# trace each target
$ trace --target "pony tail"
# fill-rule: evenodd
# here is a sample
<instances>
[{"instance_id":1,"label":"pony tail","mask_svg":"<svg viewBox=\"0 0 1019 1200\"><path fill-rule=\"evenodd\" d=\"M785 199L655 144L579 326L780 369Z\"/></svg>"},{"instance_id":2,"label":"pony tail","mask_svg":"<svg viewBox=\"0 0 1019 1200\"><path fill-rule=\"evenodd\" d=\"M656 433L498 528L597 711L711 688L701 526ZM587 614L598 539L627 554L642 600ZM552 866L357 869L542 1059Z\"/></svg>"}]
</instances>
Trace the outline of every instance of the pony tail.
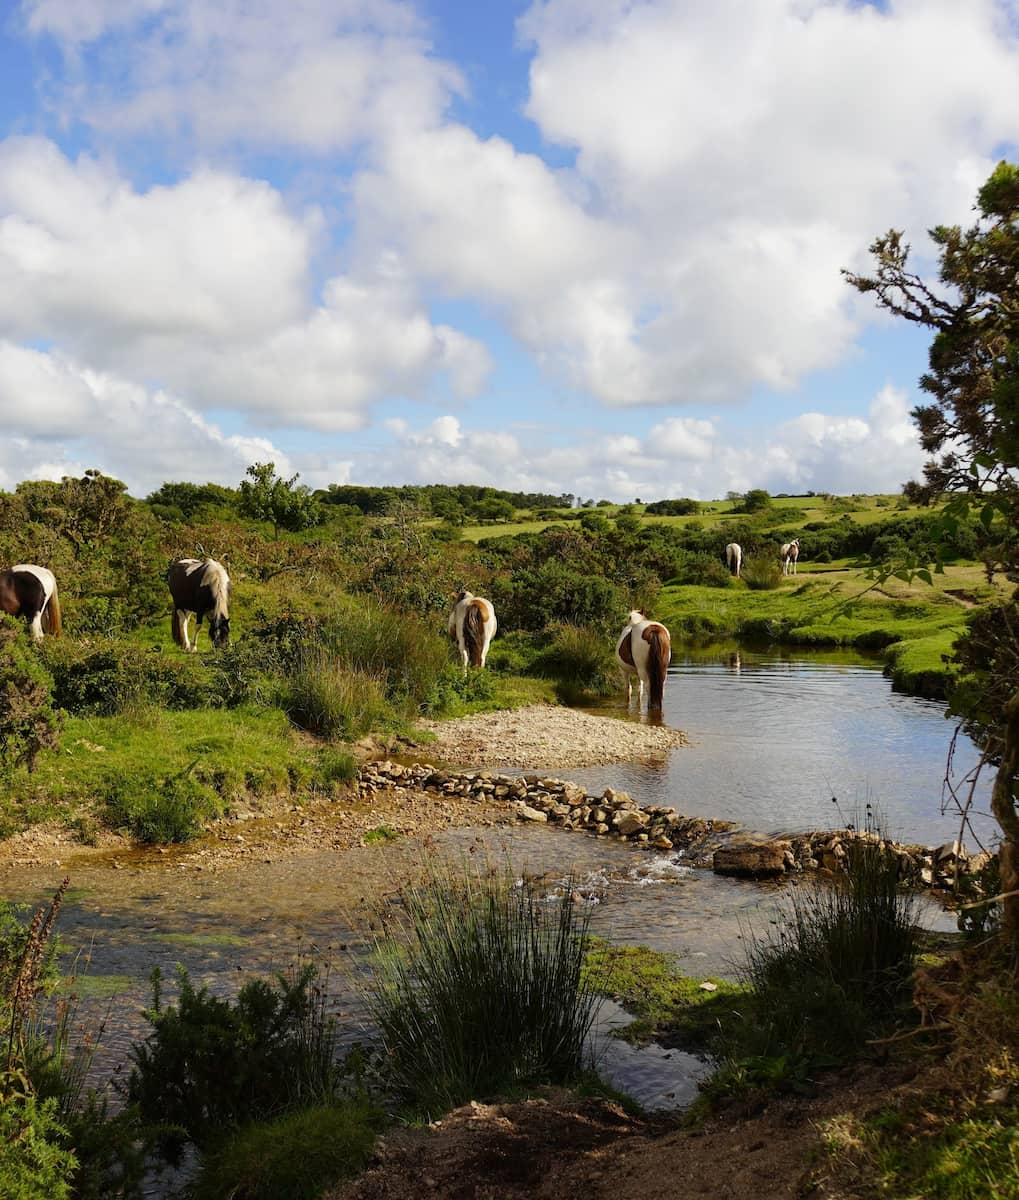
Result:
<instances>
[{"instance_id":1,"label":"pony tail","mask_svg":"<svg viewBox=\"0 0 1019 1200\"><path fill-rule=\"evenodd\" d=\"M174 606L171 623L172 629L172 636L175 643L182 648L187 648L184 640L182 623L180 613L176 606Z\"/></svg>"},{"instance_id":2,"label":"pony tail","mask_svg":"<svg viewBox=\"0 0 1019 1200\"><path fill-rule=\"evenodd\" d=\"M482 656L484 636L482 615L480 605L473 601L468 607L463 624L463 637L469 660L470 665L476 667L482 666Z\"/></svg>"},{"instance_id":3,"label":"pony tail","mask_svg":"<svg viewBox=\"0 0 1019 1200\"><path fill-rule=\"evenodd\" d=\"M667 665L670 654L670 645L661 628L655 627L647 631L649 653L647 666L649 693L649 708L660 711L663 706L664 689Z\"/></svg>"},{"instance_id":4,"label":"pony tail","mask_svg":"<svg viewBox=\"0 0 1019 1200\"><path fill-rule=\"evenodd\" d=\"M42 614L42 625L44 632L55 636L60 634L62 630L62 614L56 586L55 585Z\"/></svg>"}]
</instances>

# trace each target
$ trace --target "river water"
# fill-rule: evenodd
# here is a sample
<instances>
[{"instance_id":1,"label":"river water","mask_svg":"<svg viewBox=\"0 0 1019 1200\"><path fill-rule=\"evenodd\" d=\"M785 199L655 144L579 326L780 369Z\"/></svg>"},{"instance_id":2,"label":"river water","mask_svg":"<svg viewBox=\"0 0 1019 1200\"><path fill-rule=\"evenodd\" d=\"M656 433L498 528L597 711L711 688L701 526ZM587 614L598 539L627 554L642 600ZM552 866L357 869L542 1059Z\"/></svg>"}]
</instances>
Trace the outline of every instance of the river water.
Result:
<instances>
[{"instance_id":1,"label":"river water","mask_svg":"<svg viewBox=\"0 0 1019 1200\"><path fill-rule=\"evenodd\" d=\"M642 944L673 953L686 974L738 976L746 930L763 934L783 910L788 885L731 880L687 867L680 856L659 854L579 833L523 825L509 829L450 831L422 842L412 839L342 852L324 851L267 863L246 862L208 873L178 869L175 856L139 855L120 871L88 865L76 870L58 929L70 953L87 957L83 988L108 994L86 1000L83 1011L108 1020L95 1072L110 1074L123 1064L128 1045L148 1031L141 1010L150 998L147 976L155 965L171 980L177 963L216 994L232 995L247 974L285 968L298 952L330 963L333 1006L350 1041L365 1035L363 917L366 906L388 895L431 854L447 860L480 855L540 880L551 896L567 879L591 907L593 932L616 942ZM628 791L642 804L669 804L684 813L725 818L767 832L838 826L831 796L851 819L870 803L880 810L889 836L932 843L956 836L956 822L939 814L941 783L951 730L940 705L895 695L875 662L857 655L745 650L717 647L677 650L667 685L665 721L688 731L692 745L674 751L665 764L641 764L568 771L568 776L594 789L608 785ZM642 1053L602 1040L605 1073L648 1106L680 1104L690 1098L704 1066L687 1057L653 1048ZM37 903L59 881L60 868L21 868L1 879L5 895ZM954 929L953 919L925 900L927 925ZM968 743L957 751L957 769L965 770L976 754ZM637 720L619 701L598 711ZM610 1008L608 1023L624 1019Z\"/></svg>"}]
</instances>

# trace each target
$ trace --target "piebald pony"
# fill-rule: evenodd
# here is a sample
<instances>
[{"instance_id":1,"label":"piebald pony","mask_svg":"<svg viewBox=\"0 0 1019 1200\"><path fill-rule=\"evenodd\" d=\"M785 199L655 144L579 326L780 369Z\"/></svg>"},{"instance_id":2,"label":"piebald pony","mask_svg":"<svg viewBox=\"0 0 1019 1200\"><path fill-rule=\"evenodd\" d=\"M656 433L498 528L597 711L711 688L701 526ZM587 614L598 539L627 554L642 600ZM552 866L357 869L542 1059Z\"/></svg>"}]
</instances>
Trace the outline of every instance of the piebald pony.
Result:
<instances>
[{"instance_id":1,"label":"piebald pony","mask_svg":"<svg viewBox=\"0 0 1019 1200\"><path fill-rule=\"evenodd\" d=\"M497 622L493 606L487 599L475 596L467 590L459 592L448 622L448 634L458 647L463 667L484 667L490 643L497 630Z\"/></svg>"},{"instance_id":2,"label":"piebald pony","mask_svg":"<svg viewBox=\"0 0 1019 1200\"><path fill-rule=\"evenodd\" d=\"M32 637L37 641L42 639L44 634L59 634L62 626L61 612L55 577L49 569L35 564L18 564L0 573L0 612L25 619Z\"/></svg>"},{"instance_id":3,"label":"piebald pony","mask_svg":"<svg viewBox=\"0 0 1019 1200\"><path fill-rule=\"evenodd\" d=\"M638 678L638 708L642 702L645 688L648 693L648 710L661 712L666 674L671 657L671 645L669 632L661 623L649 620L642 611L632 610L629 615L629 620L617 643L616 656L626 682L628 703L632 697L633 676Z\"/></svg>"}]
</instances>

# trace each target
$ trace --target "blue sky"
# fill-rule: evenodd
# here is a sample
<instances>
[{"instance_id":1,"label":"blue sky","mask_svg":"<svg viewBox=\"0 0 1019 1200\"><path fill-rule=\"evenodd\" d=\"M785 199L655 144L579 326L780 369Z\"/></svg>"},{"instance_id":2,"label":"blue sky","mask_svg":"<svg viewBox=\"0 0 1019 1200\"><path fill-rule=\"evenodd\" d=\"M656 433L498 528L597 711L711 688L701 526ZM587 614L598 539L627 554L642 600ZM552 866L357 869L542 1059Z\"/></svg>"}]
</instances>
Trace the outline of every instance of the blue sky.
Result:
<instances>
[{"instance_id":1,"label":"blue sky","mask_svg":"<svg viewBox=\"0 0 1019 1200\"><path fill-rule=\"evenodd\" d=\"M471 482L623 500L768 488L774 492L893 490L922 465L909 415L926 358L926 334L891 322L841 281L840 267L865 268L869 241L889 226L906 229L923 265L928 226L971 219L974 192L998 159L1019 145L1019 9L1015 0L754 0L542 0L480 4L454 0L40 0L0 3L0 487L100 466L142 495L168 478L237 483L249 462L271 460L309 483Z\"/></svg>"}]
</instances>

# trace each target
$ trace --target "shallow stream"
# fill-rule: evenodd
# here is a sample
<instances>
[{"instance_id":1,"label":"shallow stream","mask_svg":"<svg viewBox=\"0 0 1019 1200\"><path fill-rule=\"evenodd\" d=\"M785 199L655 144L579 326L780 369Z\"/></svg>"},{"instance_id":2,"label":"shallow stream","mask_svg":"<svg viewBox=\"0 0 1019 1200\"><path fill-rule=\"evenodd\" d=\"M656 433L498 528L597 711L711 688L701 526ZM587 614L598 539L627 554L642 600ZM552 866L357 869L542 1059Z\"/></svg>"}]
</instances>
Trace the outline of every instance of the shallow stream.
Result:
<instances>
[{"instance_id":1,"label":"shallow stream","mask_svg":"<svg viewBox=\"0 0 1019 1200\"><path fill-rule=\"evenodd\" d=\"M88 957L83 983L90 1012L108 1016L96 1073L104 1077L124 1062L128 1045L148 1031L140 1009L151 999L147 978L156 965L171 979L178 962L216 994L232 995L248 972L285 968L299 951L330 962L333 1003L352 1042L365 1034L363 939L359 927L367 906L391 893L430 853L446 859L480 853L540 879L551 894L568 875L592 908L592 931L615 942L637 944L675 953L685 974L734 976L741 961L741 939L748 927L762 933L778 913L787 885L736 881L687 867L679 855L662 855L604 839L537 826L460 831L339 852L325 850L273 862L246 861L210 872L177 869L176 855L139 855L118 871L97 865L76 867L59 929L70 950ZM684 813L727 818L766 832L840 825L831 797L852 820L870 803L879 810L890 836L932 843L955 837L958 823L938 812L951 726L943 717L943 706L894 694L875 662L859 655L739 650L725 646L677 651L666 690L665 721L689 731L692 745L674 751L665 765L632 764L562 773L595 789L610 785L630 792L641 804L669 804ZM688 1102L703 1066L687 1056L654 1048L640 1052L613 1042L602 1067L614 1083L650 1107ZM37 903L60 882L61 868L18 868L0 877L4 895ZM926 901L927 922L932 928L954 929L953 919ZM957 751L957 770L964 771L976 755L968 742ZM620 702L598 711L628 717ZM624 1018L611 1008L605 1015L610 1024Z\"/></svg>"}]
</instances>

